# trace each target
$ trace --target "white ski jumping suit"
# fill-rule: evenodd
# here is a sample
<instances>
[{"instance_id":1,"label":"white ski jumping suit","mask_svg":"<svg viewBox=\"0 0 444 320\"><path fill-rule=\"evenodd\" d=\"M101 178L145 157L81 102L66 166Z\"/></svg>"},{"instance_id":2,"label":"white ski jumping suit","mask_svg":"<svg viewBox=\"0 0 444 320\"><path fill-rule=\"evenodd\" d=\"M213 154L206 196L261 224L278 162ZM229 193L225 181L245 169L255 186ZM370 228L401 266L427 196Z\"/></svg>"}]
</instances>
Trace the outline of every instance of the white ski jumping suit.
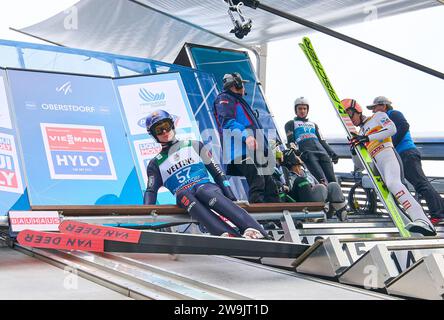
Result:
<instances>
[{"instance_id":1,"label":"white ski jumping suit","mask_svg":"<svg viewBox=\"0 0 444 320\"><path fill-rule=\"evenodd\" d=\"M384 112L376 112L373 116L366 118L361 125L360 134L368 136L369 140L365 145L370 155L374 160L379 171L387 187L399 202L413 221L420 219L428 223L430 223L421 206L410 193L406 187L401 181L401 169L399 161L395 153L391 138L396 132L396 126Z\"/></svg>"}]
</instances>

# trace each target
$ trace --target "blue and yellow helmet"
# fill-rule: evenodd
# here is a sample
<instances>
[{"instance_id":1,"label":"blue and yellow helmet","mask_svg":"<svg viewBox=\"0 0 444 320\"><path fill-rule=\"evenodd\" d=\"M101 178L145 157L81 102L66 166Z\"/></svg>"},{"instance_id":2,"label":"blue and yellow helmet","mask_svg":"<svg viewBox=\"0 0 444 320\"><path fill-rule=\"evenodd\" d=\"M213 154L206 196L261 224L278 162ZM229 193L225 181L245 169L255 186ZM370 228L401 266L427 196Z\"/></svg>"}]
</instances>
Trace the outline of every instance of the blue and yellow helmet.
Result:
<instances>
[{"instance_id":1,"label":"blue and yellow helmet","mask_svg":"<svg viewBox=\"0 0 444 320\"><path fill-rule=\"evenodd\" d=\"M156 125L157 124L166 120L171 122L173 128L174 130L174 120L172 116L166 111L162 110L156 110L147 116L145 124L148 133L154 136L152 130Z\"/></svg>"}]
</instances>

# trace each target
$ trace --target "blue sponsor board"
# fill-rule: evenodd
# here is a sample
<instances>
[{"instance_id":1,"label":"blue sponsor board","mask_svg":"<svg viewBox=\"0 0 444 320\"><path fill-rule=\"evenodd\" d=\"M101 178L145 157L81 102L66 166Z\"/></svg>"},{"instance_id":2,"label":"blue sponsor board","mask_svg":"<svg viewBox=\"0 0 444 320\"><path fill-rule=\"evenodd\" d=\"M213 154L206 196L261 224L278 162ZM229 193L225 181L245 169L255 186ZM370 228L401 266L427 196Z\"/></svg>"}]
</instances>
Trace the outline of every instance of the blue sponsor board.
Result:
<instances>
[{"instance_id":1,"label":"blue sponsor board","mask_svg":"<svg viewBox=\"0 0 444 320\"><path fill-rule=\"evenodd\" d=\"M82 205L105 204L141 204L143 199L122 121L120 110L112 79L108 78L18 70L7 70L23 153L27 179L29 196L31 205Z\"/></svg>"},{"instance_id":2,"label":"blue sponsor board","mask_svg":"<svg viewBox=\"0 0 444 320\"><path fill-rule=\"evenodd\" d=\"M23 179L23 173L19 147L16 134L15 123L10 109L8 95L8 85L6 79L6 74L4 70L0 70L0 216L7 215L9 210L29 210L30 208L26 190Z\"/></svg>"}]
</instances>

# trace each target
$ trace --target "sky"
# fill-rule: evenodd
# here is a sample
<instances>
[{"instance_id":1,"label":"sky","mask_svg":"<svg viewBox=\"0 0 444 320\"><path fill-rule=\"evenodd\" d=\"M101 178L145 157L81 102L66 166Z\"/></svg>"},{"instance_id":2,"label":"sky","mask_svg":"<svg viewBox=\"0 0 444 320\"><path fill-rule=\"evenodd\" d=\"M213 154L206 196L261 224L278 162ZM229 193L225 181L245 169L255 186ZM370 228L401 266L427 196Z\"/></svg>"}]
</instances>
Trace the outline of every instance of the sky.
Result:
<instances>
[{"instance_id":1,"label":"sky","mask_svg":"<svg viewBox=\"0 0 444 320\"><path fill-rule=\"evenodd\" d=\"M328 76L340 99L353 98L364 107L370 104L376 96L384 95L391 99L395 108L403 112L410 124L410 129L413 137L444 137L444 80L429 75L318 32L308 34ZM270 43L268 49L266 91L266 98L282 137L284 135L284 124L294 117L293 101L298 97L303 96L309 99L310 103L309 119L317 123L324 137L329 138L345 137L345 133L325 92L298 44L304 35L298 37ZM340 32L444 73L444 42L441 34L444 29L444 5L437 7L366 22L335 29ZM423 161L423 167L427 176L444 176L441 161ZM340 160L339 164L335 166L335 171L352 171L351 161Z\"/></svg>"},{"instance_id":2,"label":"sky","mask_svg":"<svg viewBox=\"0 0 444 320\"><path fill-rule=\"evenodd\" d=\"M78 0L15 0L11 1L2 1L0 13L0 39L14 40L19 41L39 43L45 43L45 42L26 36L14 31L9 30L10 27L18 29L32 25L54 15L78 2Z\"/></svg>"},{"instance_id":3,"label":"sky","mask_svg":"<svg viewBox=\"0 0 444 320\"><path fill-rule=\"evenodd\" d=\"M391 99L395 107L404 113L411 125L411 131L414 136L444 136L443 118L444 114L444 80L442 80L323 34L316 32L309 35L320 59L337 93L340 98L354 98L363 106L369 105L376 96L383 95ZM310 102L310 118L319 124L323 133L327 137L344 136L338 129L340 124L320 83L298 45L303 37L299 37L271 43L268 49L268 57L266 90L267 100L274 114L279 127L283 128L285 122L294 117L293 101L300 96L306 96ZM340 32L440 71L444 73L444 41L442 41L442 30L444 30L444 6L437 7L349 26L336 29Z\"/></svg>"},{"instance_id":4,"label":"sky","mask_svg":"<svg viewBox=\"0 0 444 320\"><path fill-rule=\"evenodd\" d=\"M444 138L444 81L328 36L315 32L308 34L329 77L340 98L355 98L363 106L370 104L375 96L384 95L390 98L396 108L403 112L410 123L412 135L416 137L438 136ZM284 124L294 116L293 101L300 96L306 96L310 102L310 111L309 118L319 124L322 134L327 138L345 137L344 132L320 83L298 45L303 35L298 37L270 43L268 48L266 98L282 136ZM370 21L336 29L341 32L432 68L444 72L444 42L441 37L444 26L444 5L441 6L378 20L377 12ZM41 21L75 4L77 0L16 0L3 2L0 14L0 39L6 39L29 42L46 43L8 29L11 27L19 29ZM425 167L427 174L444 176L444 170L438 170L438 165L430 161ZM339 171L344 167L338 166Z\"/></svg>"}]
</instances>

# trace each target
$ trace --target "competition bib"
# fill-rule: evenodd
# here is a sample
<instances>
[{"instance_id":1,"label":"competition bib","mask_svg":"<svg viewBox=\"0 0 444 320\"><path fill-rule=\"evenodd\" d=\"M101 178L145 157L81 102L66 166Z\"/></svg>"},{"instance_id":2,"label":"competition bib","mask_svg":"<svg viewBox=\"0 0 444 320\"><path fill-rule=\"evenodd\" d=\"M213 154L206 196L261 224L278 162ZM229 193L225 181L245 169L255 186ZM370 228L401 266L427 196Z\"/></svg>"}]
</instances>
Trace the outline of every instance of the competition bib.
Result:
<instances>
[{"instance_id":1,"label":"competition bib","mask_svg":"<svg viewBox=\"0 0 444 320\"><path fill-rule=\"evenodd\" d=\"M300 143L302 141L309 139L317 139L316 133L316 129L314 124L310 122L296 121L294 121L294 135L296 143Z\"/></svg>"},{"instance_id":2,"label":"competition bib","mask_svg":"<svg viewBox=\"0 0 444 320\"><path fill-rule=\"evenodd\" d=\"M183 141L178 150L172 152L171 148L169 154L159 154L156 158L157 163L158 163L164 186L174 194L179 190L185 188L189 188L197 183L203 183L210 182L206 168L199 155L192 146L191 141Z\"/></svg>"}]
</instances>

